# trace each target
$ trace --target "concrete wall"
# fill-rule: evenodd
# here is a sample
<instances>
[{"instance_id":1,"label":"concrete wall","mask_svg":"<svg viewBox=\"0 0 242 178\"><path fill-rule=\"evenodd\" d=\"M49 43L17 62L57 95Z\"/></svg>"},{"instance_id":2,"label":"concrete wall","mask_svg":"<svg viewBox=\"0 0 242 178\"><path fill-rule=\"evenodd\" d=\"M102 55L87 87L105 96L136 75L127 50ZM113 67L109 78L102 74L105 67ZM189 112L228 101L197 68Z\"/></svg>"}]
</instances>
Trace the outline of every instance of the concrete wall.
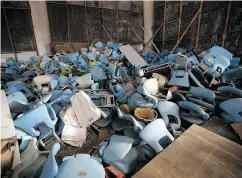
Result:
<instances>
[{"instance_id":1,"label":"concrete wall","mask_svg":"<svg viewBox=\"0 0 242 178\"><path fill-rule=\"evenodd\" d=\"M49 53L51 52L50 43L51 43L50 39L49 24L48 19L46 6L46 2L44 1L29 1L29 3L31 10L31 14L34 30L35 37L39 55L43 55L45 53Z\"/></svg>"},{"instance_id":2,"label":"concrete wall","mask_svg":"<svg viewBox=\"0 0 242 178\"><path fill-rule=\"evenodd\" d=\"M148 35L145 34L147 33L144 33L144 41L147 42L148 42L148 41L153 34L154 14L153 16L154 12L154 1L152 0L148 1L143 1L143 17L144 25L144 29L147 31ZM150 40L152 41L148 44L151 48L152 47L151 42L153 42L153 40ZM145 50L148 51L149 49L148 50L147 46Z\"/></svg>"}]
</instances>

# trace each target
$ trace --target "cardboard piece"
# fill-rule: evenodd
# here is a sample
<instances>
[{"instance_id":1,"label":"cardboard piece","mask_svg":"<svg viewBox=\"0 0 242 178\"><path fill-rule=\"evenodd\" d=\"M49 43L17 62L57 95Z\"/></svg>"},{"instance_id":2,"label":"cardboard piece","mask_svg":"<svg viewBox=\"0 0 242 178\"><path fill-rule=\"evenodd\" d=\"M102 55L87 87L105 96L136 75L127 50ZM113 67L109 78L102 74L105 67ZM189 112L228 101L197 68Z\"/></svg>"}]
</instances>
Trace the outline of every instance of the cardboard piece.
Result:
<instances>
[{"instance_id":1,"label":"cardboard piece","mask_svg":"<svg viewBox=\"0 0 242 178\"><path fill-rule=\"evenodd\" d=\"M86 128L90 126L90 125L101 117L101 112L91 100L85 92L81 91L71 97L70 101L71 99L72 106L70 106L60 112L60 117L63 121L65 124L62 134L61 140L64 142L69 144L73 146L80 147L86 142L86 132L87 132Z\"/></svg>"},{"instance_id":2,"label":"cardboard piece","mask_svg":"<svg viewBox=\"0 0 242 178\"><path fill-rule=\"evenodd\" d=\"M132 46L128 44L129 45L124 45L119 47L119 49L124 55L130 63L134 66L138 66L143 67L149 64L134 50Z\"/></svg>"},{"instance_id":3,"label":"cardboard piece","mask_svg":"<svg viewBox=\"0 0 242 178\"><path fill-rule=\"evenodd\" d=\"M82 127L86 127L90 126L90 125L101 117L101 112L99 108L97 108L97 107L85 92L81 91L72 96L70 100L71 100L73 110L75 114L80 126Z\"/></svg>"},{"instance_id":4,"label":"cardboard piece","mask_svg":"<svg viewBox=\"0 0 242 178\"><path fill-rule=\"evenodd\" d=\"M115 134L115 131L111 128L100 128L99 133L98 141L99 143L103 141L105 139L110 137Z\"/></svg>"}]
</instances>

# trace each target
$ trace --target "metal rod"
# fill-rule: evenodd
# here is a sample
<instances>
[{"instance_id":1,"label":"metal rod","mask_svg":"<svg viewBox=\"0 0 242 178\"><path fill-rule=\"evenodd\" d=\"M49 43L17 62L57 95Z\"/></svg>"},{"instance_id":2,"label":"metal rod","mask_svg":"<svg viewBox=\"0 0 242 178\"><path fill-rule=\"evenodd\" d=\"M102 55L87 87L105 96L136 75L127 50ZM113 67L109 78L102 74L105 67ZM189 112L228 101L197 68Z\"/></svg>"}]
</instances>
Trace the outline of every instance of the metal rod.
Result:
<instances>
[{"instance_id":1,"label":"metal rod","mask_svg":"<svg viewBox=\"0 0 242 178\"><path fill-rule=\"evenodd\" d=\"M178 36L177 41L179 39L180 35L180 29L181 31L180 27L181 29L182 15L182 11L183 1L180 1L180 8L179 19L178 18L179 22L178 26L179 24L178 29Z\"/></svg>"},{"instance_id":2,"label":"metal rod","mask_svg":"<svg viewBox=\"0 0 242 178\"><path fill-rule=\"evenodd\" d=\"M101 15L102 27L104 24L103 11L103 3L104 2L100 1L101 11ZM105 40L103 37L102 41L103 40ZM103 35L103 30L102 33ZM104 37L104 34L103 36Z\"/></svg>"},{"instance_id":3,"label":"metal rod","mask_svg":"<svg viewBox=\"0 0 242 178\"><path fill-rule=\"evenodd\" d=\"M228 7L226 20L225 27L223 35L222 47L224 47L224 45L227 35L227 28L230 14L231 8L231 1L229 1Z\"/></svg>"},{"instance_id":4,"label":"metal rod","mask_svg":"<svg viewBox=\"0 0 242 178\"><path fill-rule=\"evenodd\" d=\"M108 36L111 42L112 40L113 42L112 38L106 29L104 25L102 25L102 26L104 30Z\"/></svg>"},{"instance_id":5,"label":"metal rod","mask_svg":"<svg viewBox=\"0 0 242 178\"><path fill-rule=\"evenodd\" d=\"M197 52L199 38L200 28L202 14L203 2L202 0L200 3L200 11L198 19L197 33L196 38L195 51Z\"/></svg>"},{"instance_id":6,"label":"metal rod","mask_svg":"<svg viewBox=\"0 0 242 178\"><path fill-rule=\"evenodd\" d=\"M187 32L189 28L190 28L194 21L197 17L199 14L201 10L201 7L194 16L193 18L183 33L179 39L176 44L173 48L171 52L172 53L173 53L183 38L184 36Z\"/></svg>"},{"instance_id":7,"label":"metal rod","mask_svg":"<svg viewBox=\"0 0 242 178\"><path fill-rule=\"evenodd\" d=\"M155 7L154 9L156 9L166 4L164 3L160 5Z\"/></svg>"},{"instance_id":8,"label":"metal rod","mask_svg":"<svg viewBox=\"0 0 242 178\"><path fill-rule=\"evenodd\" d=\"M116 1L116 5L117 15L117 23L119 20L119 14L118 5L118 1ZM118 24L116 29L117 37L117 41L119 44L119 33L118 28L119 30L119 24Z\"/></svg>"},{"instance_id":9,"label":"metal rod","mask_svg":"<svg viewBox=\"0 0 242 178\"><path fill-rule=\"evenodd\" d=\"M150 44L149 43L158 33L162 27L164 23L165 22L162 22L158 29L156 31L153 35L148 41L146 44ZM141 51L143 51L145 49L146 45L145 45Z\"/></svg>"},{"instance_id":10,"label":"metal rod","mask_svg":"<svg viewBox=\"0 0 242 178\"><path fill-rule=\"evenodd\" d=\"M136 36L140 41L142 41L143 44L146 44L142 38L133 30L129 23L129 21L128 23L125 19L124 21L121 21L121 23L124 23L128 25L128 26L131 30ZM160 59L160 58L155 51L148 46L147 47L153 52L154 52L155 55Z\"/></svg>"},{"instance_id":11,"label":"metal rod","mask_svg":"<svg viewBox=\"0 0 242 178\"><path fill-rule=\"evenodd\" d=\"M159 49L157 47L153 41L152 40L152 44L158 53L160 53ZM142 28L148 38L150 38L149 34L147 32L143 26L142 27ZM147 45L148 45L148 44L147 43Z\"/></svg>"},{"instance_id":12,"label":"metal rod","mask_svg":"<svg viewBox=\"0 0 242 178\"><path fill-rule=\"evenodd\" d=\"M71 51L71 31L70 24L69 15L68 4L66 0L67 17L67 21L68 29L68 40L70 49Z\"/></svg>"},{"instance_id":13,"label":"metal rod","mask_svg":"<svg viewBox=\"0 0 242 178\"><path fill-rule=\"evenodd\" d=\"M5 18L8 31L9 35L12 48L14 53L15 59L17 62L18 58L17 60L17 55L15 51L14 44L13 43L11 34L8 22L6 14L4 7L3 10ZM2 5L3 7L3 4Z\"/></svg>"},{"instance_id":14,"label":"metal rod","mask_svg":"<svg viewBox=\"0 0 242 178\"><path fill-rule=\"evenodd\" d=\"M166 3L167 3L165 0L164 11L164 21L163 19L164 23L163 28L162 41L162 50L164 50L165 38L165 28L166 24L165 26L166 18Z\"/></svg>"},{"instance_id":15,"label":"metal rod","mask_svg":"<svg viewBox=\"0 0 242 178\"><path fill-rule=\"evenodd\" d=\"M88 45L90 45L89 31L88 25L87 12L87 4L86 6L87 2L86 0L85 2L85 14L86 18L85 16L86 20L86 27L88 40Z\"/></svg>"}]
</instances>

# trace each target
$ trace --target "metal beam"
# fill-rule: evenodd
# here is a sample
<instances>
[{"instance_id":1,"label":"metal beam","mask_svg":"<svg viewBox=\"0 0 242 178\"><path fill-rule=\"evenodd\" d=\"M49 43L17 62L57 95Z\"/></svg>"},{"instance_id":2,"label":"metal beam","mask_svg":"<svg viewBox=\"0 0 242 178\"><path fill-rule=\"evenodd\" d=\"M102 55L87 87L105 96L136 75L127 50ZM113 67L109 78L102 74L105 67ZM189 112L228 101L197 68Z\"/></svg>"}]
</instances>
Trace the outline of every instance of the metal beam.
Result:
<instances>
[{"instance_id":1,"label":"metal beam","mask_svg":"<svg viewBox=\"0 0 242 178\"><path fill-rule=\"evenodd\" d=\"M158 33L164 24L164 22L162 22L158 29L156 31L151 38L150 38L141 51L143 51L147 45L148 43L149 45L149 43Z\"/></svg>"},{"instance_id":2,"label":"metal beam","mask_svg":"<svg viewBox=\"0 0 242 178\"><path fill-rule=\"evenodd\" d=\"M165 27L166 23L165 25L166 21L166 3L167 3L165 0L164 11L164 18L163 22L164 22L163 28L162 41L162 50L164 50L165 36Z\"/></svg>"},{"instance_id":3,"label":"metal beam","mask_svg":"<svg viewBox=\"0 0 242 178\"><path fill-rule=\"evenodd\" d=\"M3 10L5 18L8 31L8 32L10 39L11 44L14 54L16 62L18 59L17 60L17 55L15 51L14 44L13 43L11 34L8 22L6 14L4 7L2 10ZM2 5L3 7L3 4Z\"/></svg>"},{"instance_id":4,"label":"metal beam","mask_svg":"<svg viewBox=\"0 0 242 178\"><path fill-rule=\"evenodd\" d=\"M223 35L222 47L224 47L224 45L227 35L227 28L230 14L231 8L231 1L229 1L228 7L226 20L225 27Z\"/></svg>"},{"instance_id":5,"label":"metal beam","mask_svg":"<svg viewBox=\"0 0 242 178\"><path fill-rule=\"evenodd\" d=\"M197 33L196 38L195 51L197 52L199 37L200 29L201 19L202 13L203 1L201 1L200 4L200 11L198 19Z\"/></svg>"},{"instance_id":6,"label":"metal beam","mask_svg":"<svg viewBox=\"0 0 242 178\"><path fill-rule=\"evenodd\" d=\"M160 53L159 49L157 47L153 41L152 44L158 53ZM148 33L144 28L142 25L142 28L148 38L150 38L149 34ZM148 45L148 44L147 43L147 45Z\"/></svg>"},{"instance_id":7,"label":"metal beam","mask_svg":"<svg viewBox=\"0 0 242 178\"><path fill-rule=\"evenodd\" d=\"M201 7L194 16L193 18L185 30L181 36L178 40L176 44L173 48L171 52L172 54L178 46L181 41L186 33L187 33L188 30L191 26L199 14L201 10Z\"/></svg>"},{"instance_id":8,"label":"metal beam","mask_svg":"<svg viewBox=\"0 0 242 178\"><path fill-rule=\"evenodd\" d=\"M179 39L180 35L180 31L182 19L182 11L183 1L180 1L180 7L179 20L178 18L179 22L178 31L178 36L177 41Z\"/></svg>"}]
</instances>

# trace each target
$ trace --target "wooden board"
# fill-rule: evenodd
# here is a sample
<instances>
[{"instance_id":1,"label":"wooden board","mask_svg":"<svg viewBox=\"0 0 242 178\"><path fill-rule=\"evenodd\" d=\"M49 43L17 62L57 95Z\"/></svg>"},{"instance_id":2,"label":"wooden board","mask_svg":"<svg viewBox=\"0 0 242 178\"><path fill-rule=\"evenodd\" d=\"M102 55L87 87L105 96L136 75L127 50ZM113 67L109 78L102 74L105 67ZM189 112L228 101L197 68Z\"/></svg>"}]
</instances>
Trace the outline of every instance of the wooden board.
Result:
<instances>
[{"instance_id":1,"label":"wooden board","mask_svg":"<svg viewBox=\"0 0 242 178\"><path fill-rule=\"evenodd\" d=\"M120 46L119 49L124 55L130 63L134 66L138 66L142 67L148 65L146 61L135 51L131 45L122 45L124 46Z\"/></svg>"},{"instance_id":2,"label":"wooden board","mask_svg":"<svg viewBox=\"0 0 242 178\"><path fill-rule=\"evenodd\" d=\"M189 129L163 151L159 154L132 177L135 178L192 178L226 178L230 177L237 178L242 178L242 146L213 133L201 127L196 125L192 125Z\"/></svg>"},{"instance_id":3,"label":"wooden board","mask_svg":"<svg viewBox=\"0 0 242 178\"><path fill-rule=\"evenodd\" d=\"M239 136L242 141L242 123L234 123L230 125L232 126L232 127Z\"/></svg>"}]
</instances>

